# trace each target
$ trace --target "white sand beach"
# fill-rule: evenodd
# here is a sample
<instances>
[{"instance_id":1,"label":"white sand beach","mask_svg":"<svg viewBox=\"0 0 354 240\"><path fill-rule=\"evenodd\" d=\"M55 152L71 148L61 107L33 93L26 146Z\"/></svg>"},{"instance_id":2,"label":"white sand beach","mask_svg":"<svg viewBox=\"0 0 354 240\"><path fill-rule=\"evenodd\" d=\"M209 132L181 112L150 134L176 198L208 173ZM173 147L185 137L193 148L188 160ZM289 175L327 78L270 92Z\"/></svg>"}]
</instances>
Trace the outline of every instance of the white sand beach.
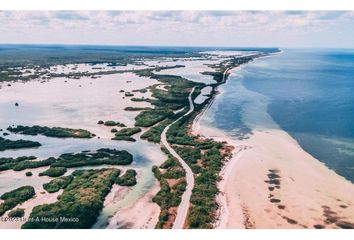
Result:
<instances>
[{"instance_id":1,"label":"white sand beach","mask_svg":"<svg viewBox=\"0 0 354 240\"><path fill-rule=\"evenodd\" d=\"M254 129L248 139L239 140L231 137L220 130L199 123L203 116L198 116L193 125L193 133L220 141L225 141L234 147L233 157L226 163L220 175L222 179L218 186L220 191L217 200L221 207L219 211L219 217L215 224L215 228L343 228L354 225L354 184L334 172L301 148L299 144L285 131L276 128L268 130Z\"/></svg>"}]
</instances>

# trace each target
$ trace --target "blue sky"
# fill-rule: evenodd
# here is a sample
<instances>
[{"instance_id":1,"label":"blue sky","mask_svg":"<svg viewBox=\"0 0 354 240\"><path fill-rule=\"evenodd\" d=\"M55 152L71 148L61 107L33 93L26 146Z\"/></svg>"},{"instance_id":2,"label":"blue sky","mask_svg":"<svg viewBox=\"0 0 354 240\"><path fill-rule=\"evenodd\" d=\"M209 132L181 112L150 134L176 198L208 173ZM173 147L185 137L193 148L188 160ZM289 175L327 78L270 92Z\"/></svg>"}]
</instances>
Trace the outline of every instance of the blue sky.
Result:
<instances>
[{"instance_id":1,"label":"blue sky","mask_svg":"<svg viewBox=\"0 0 354 240\"><path fill-rule=\"evenodd\" d=\"M336 11L323 12L319 11L87 11L0 11L0 43L33 43L62 44L101 44L124 45L140 45L225 46L290 47L309 47L354 48L354 12Z\"/></svg>"}]
</instances>

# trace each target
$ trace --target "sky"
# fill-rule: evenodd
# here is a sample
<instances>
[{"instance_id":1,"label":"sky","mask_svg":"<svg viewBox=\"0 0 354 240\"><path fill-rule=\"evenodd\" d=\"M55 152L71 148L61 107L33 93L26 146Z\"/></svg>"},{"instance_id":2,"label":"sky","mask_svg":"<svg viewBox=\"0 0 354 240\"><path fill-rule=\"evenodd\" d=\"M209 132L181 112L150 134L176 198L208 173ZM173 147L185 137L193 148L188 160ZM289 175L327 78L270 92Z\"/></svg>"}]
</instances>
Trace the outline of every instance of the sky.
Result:
<instances>
[{"instance_id":1,"label":"sky","mask_svg":"<svg viewBox=\"0 0 354 240\"><path fill-rule=\"evenodd\" d=\"M132 45L183 46L209 46L242 47L325 48L354 48L354 11L349 12L343 11L207 11L0 11L0 43L51 44L87 44Z\"/></svg>"}]
</instances>

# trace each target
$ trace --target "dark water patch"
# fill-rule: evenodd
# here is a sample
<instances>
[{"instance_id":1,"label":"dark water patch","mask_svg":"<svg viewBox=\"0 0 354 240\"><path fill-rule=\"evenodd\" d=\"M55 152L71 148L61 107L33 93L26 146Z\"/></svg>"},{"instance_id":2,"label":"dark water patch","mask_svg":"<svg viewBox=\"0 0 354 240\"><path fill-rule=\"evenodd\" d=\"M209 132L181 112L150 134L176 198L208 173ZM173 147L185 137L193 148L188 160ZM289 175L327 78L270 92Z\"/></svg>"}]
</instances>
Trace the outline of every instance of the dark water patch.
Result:
<instances>
[{"instance_id":1,"label":"dark water patch","mask_svg":"<svg viewBox=\"0 0 354 240\"><path fill-rule=\"evenodd\" d=\"M251 129L244 124L241 118L243 109L242 111L241 104L231 98L226 98L222 100L222 107L218 107L214 114L217 116L217 120L214 122L216 127L223 130L227 132L232 136L240 140L249 138L249 135L252 134ZM223 104L224 102L228 102L228 104Z\"/></svg>"},{"instance_id":2,"label":"dark water patch","mask_svg":"<svg viewBox=\"0 0 354 240\"><path fill-rule=\"evenodd\" d=\"M354 183L354 162L353 155L349 155L345 152L341 151L346 149L348 153L352 150L349 149L329 141L323 138L323 136L314 135L310 135L298 133L290 132L300 144L303 149L308 152L317 159L321 160L328 168L332 169L339 174Z\"/></svg>"},{"instance_id":3,"label":"dark water patch","mask_svg":"<svg viewBox=\"0 0 354 240\"><path fill-rule=\"evenodd\" d=\"M259 59L244 68L243 85L249 90L264 95L270 99L267 112L280 127L292 135L306 151L335 171L354 183L354 94L354 50L335 49L331 50L296 50L286 49L283 53L264 59ZM260 127L268 127L267 123L263 122Z\"/></svg>"}]
</instances>

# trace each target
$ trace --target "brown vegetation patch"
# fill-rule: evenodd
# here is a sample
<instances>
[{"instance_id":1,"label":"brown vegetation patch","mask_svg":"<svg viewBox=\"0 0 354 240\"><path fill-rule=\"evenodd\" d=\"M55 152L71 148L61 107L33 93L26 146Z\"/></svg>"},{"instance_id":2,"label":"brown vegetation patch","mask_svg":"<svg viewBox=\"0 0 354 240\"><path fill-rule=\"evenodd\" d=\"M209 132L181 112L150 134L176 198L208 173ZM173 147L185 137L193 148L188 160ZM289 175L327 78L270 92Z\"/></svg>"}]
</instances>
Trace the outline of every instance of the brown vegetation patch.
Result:
<instances>
[{"instance_id":1,"label":"brown vegetation patch","mask_svg":"<svg viewBox=\"0 0 354 240\"><path fill-rule=\"evenodd\" d=\"M312 226L316 229L323 229L326 227L320 224L317 224Z\"/></svg>"},{"instance_id":2,"label":"brown vegetation patch","mask_svg":"<svg viewBox=\"0 0 354 240\"><path fill-rule=\"evenodd\" d=\"M242 205L242 211L244 219L244 222L243 223L245 228L248 229L255 229L255 224L253 220L252 220L248 210L246 206L244 205Z\"/></svg>"},{"instance_id":3,"label":"brown vegetation patch","mask_svg":"<svg viewBox=\"0 0 354 240\"><path fill-rule=\"evenodd\" d=\"M279 203L282 201L280 199L272 198L271 197L270 202L275 203Z\"/></svg>"},{"instance_id":4,"label":"brown vegetation patch","mask_svg":"<svg viewBox=\"0 0 354 240\"><path fill-rule=\"evenodd\" d=\"M204 167L203 161L200 159L197 160L197 165L201 167Z\"/></svg>"},{"instance_id":5,"label":"brown vegetation patch","mask_svg":"<svg viewBox=\"0 0 354 240\"><path fill-rule=\"evenodd\" d=\"M326 206L322 206L323 210L323 215L325 218L324 222L327 224L330 224L335 223L340 219L337 214L336 212L332 211L330 207Z\"/></svg>"},{"instance_id":6,"label":"brown vegetation patch","mask_svg":"<svg viewBox=\"0 0 354 240\"><path fill-rule=\"evenodd\" d=\"M164 229L168 229L172 228L173 225L177 214L177 207L172 207L168 210L169 214L169 217L167 221L166 222L163 227Z\"/></svg>"},{"instance_id":7,"label":"brown vegetation patch","mask_svg":"<svg viewBox=\"0 0 354 240\"><path fill-rule=\"evenodd\" d=\"M343 229L354 229L354 223L352 223L344 221L340 221L336 223L336 227L337 226Z\"/></svg>"},{"instance_id":8,"label":"brown vegetation patch","mask_svg":"<svg viewBox=\"0 0 354 240\"><path fill-rule=\"evenodd\" d=\"M299 223L295 220L285 216L282 216L282 218L286 220L289 224L294 224L292 225L297 224Z\"/></svg>"},{"instance_id":9,"label":"brown vegetation patch","mask_svg":"<svg viewBox=\"0 0 354 240\"><path fill-rule=\"evenodd\" d=\"M181 179L166 179L167 183L168 183L169 187L171 187L178 183L180 180Z\"/></svg>"},{"instance_id":10,"label":"brown vegetation patch","mask_svg":"<svg viewBox=\"0 0 354 240\"><path fill-rule=\"evenodd\" d=\"M277 174L275 173L271 173L266 175L269 177L267 178L272 179L276 179L281 177Z\"/></svg>"},{"instance_id":11,"label":"brown vegetation patch","mask_svg":"<svg viewBox=\"0 0 354 240\"><path fill-rule=\"evenodd\" d=\"M354 229L354 223L349 222L342 220L342 217L338 216L338 214L336 212L332 211L330 207L324 205L323 207L322 205L323 211L323 215L325 218L324 222L329 225L330 224L334 224L338 227L344 229Z\"/></svg>"},{"instance_id":12,"label":"brown vegetation patch","mask_svg":"<svg viewBox=\"0 0 354 240\"><path fill-rule=\"evenodd\" d=\"M277 205L278 209L282 210L286 208L286 206L284 205L278 205L278 207Z\"/></svg>"}]
</instances>

